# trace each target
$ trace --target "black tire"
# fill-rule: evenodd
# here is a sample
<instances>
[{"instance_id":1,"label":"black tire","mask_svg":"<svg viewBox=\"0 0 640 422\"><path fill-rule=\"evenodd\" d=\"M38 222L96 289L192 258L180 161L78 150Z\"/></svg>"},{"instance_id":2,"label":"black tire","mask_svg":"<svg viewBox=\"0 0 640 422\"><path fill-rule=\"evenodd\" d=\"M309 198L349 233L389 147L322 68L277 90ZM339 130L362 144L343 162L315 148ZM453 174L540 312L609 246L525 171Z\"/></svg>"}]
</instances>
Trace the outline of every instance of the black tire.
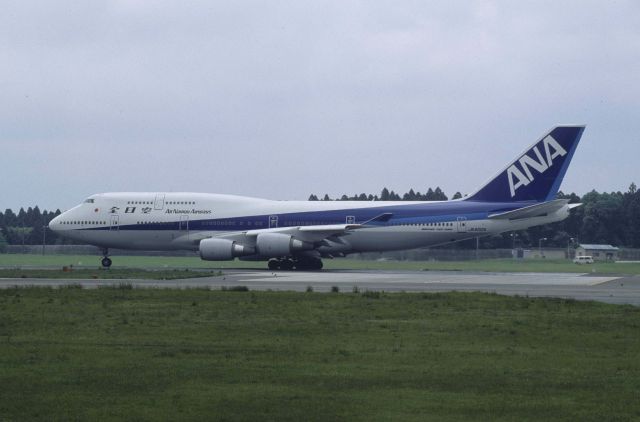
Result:
<instances>
[{"instance_id":1,"label":"black tire","mask_svg":"<svg viewBox=\"0 0 640 422\"><path fill-rule=\"evenodd\" d=\"M320 259L314 258L305 258L298 260L295 264L296 271L297 270L317 270L322 269L322 262Z\"/></svg>"},{"instance_id":2,"label":"black tire","mask_svg":"<svg viewBox=\"0 0 640 422\"><path fill-rule=\"evenodd\" d=\"M110 258L106 257L104 257L101 262L102 266L106 268L109 268L112 264L112 260Z\"/></svg>"},{"instance_id":3,"label":"black tire","mask_svg":"<svg viewBox=\"0 0 640 422\"><path fill-rule=\"evenodd\" d=\"M280 266L282 270L288 270L286 271L292 270L294 266L294 262L292 260L288 259L285 259L281 261Z\"/></svg>"},{"instance_id":4,"label":"black tire","mask_svg":"<svg viewBox=\"0 0 640 422\"><path fill-rule=\"evenodd\" d=\"M280 265L279 261L275 259L272 259L268 261L268 266L269 270L278 270L280 269Z\"/></svg>"},{"instance_id":5,"label":"black tire","mask_svg":"<svg viewBox=\"0 0 640 422\"><path fill-rule=\"evenodd\" d=\"M297 271L309 269L309 262L303 259L299 259L301 260L297 260L294 262L295 270Z\"/></svg>"}]
</instances>

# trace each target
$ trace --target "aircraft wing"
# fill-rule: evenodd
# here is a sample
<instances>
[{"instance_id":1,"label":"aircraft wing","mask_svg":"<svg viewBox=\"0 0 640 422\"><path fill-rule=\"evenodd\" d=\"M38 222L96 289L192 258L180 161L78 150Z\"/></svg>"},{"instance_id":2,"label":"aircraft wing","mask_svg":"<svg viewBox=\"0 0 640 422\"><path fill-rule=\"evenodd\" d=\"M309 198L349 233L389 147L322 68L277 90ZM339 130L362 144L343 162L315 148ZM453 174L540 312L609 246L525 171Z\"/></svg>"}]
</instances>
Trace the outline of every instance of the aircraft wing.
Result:
<instances>
[{"instance_id":1,"label":"aircraft wing","mask_svg":"<svg viewBox=\"0 0 640 422\"><path fill-rule=\"evenodd\" d=\"M337 237L347 235L349 231L360 229L364 225L356 224L334 224L330 225L295 226L289 227L263 229L251 230L246 232L244 236L255 237L262 233L278 233L291 235L298 239L309 242L318 242L331 237Z\"/></svg>"},{"instance_id":2,"label":"aircraft wing","mask_svg":"<svg viewBox=\"0 0 640 422\"><path fill-rule=\"evenodd\" d=\"M338 241L340 237L348 235L352 231L370 227L374 227L385 223L392 217L393 213L384 213L371 219L359 224L335 224L319 225L299 226L281 227L261 229L249 230L245 232L227 233L214 237L219 237L240 240L244 238L256 238L259 234L266 233L276 233L285 234L293 236L297 239L309 242L320 242L324 240L329 240Z\"/></svg>"},{"instance_id":3,"label":"aircraft wing","mask_svg":"<svg viewBox=\"0 0 640 422\"><path fill-rule=\"evenodd\" d=\"M554 212L562 208L568 204L569 200L567 199L558 199L533 205L506 212L502 212L493 214L489 214L488 219L506 219L513 220L537 217L546 215ZM575 203L570 205L576 205Z\"/></svg>"}]
</instances>

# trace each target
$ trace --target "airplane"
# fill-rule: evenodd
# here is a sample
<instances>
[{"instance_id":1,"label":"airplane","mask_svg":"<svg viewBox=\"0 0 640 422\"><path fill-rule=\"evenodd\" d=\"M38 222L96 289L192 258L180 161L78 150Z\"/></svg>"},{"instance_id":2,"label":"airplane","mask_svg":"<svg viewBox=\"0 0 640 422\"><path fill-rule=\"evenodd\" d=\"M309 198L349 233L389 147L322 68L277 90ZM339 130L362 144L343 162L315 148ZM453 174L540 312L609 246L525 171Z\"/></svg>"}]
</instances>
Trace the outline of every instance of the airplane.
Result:
<instances>
[{"instance_id":1,"label":"airplane","mask_svg":"<svg viewBox=\"0 0 640 422\"><path fill-rule=\"evenodd\" d=\"M567 199L556 199L559 188L584 130L585 125L562 125L549 131L475 192L463 198L446 201L280 201L230 195L180 192L137 192L103 193L92 195L79 205L63 213L51 221L49 228L65 237L100 247L103 253L102 266L110 268L109 248L152 250L189 250L198 252L202 260L221 261L236 259L268 261L269 270L318 270L322 268L322 258L342 257L352 253L399 250L428 247L561 221L569 216L570 210L581 204L569 204Z\"/></svg>"}]
</instances>

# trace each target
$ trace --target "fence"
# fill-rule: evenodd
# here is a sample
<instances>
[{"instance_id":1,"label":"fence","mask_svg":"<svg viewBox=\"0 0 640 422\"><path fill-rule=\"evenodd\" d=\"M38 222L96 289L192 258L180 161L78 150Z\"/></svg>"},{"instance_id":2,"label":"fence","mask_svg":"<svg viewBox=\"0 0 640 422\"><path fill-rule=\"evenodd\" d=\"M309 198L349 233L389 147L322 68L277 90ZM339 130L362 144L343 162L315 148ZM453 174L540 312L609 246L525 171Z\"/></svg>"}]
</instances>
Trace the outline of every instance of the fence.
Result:
<instances>
[{"instance_id":1,"label":"fence","mask_svg":"<svg viewBox=\"0 0 640 422\"><path fill-rule=\"evenodd\" d=\"M353 259L371 260L386 259L404 261L458 261L463 260L512 258L514 254L513 249L448 249L434 248L432 249L418 249L403 251L353 254L348 256ZM101 249L91 245L45 245L44 250L44 255L102 255ZM197 256L197 253L190 251L154 251L110 249L110 254L118 256ZM524 259L541 258L540 253L547 259L566 259L568 250L563 248L544 248L540 251L536 248L524 250ZM7 245L6 254L43 254L43 245ZM619 253L619 260L640 260L640 249L620 248ZM574 257L574 249L569 249L570 258Z\"/></svg>"},{"instance_id":2,"label":"fence","mask_svg":"<svg viewBox=\"0 0 640 422\"><path fill-rule=\"evenodd\" d=\"M95 255L102 256L102 252L101 248L89 245L44 245L44 255ZM109 255L128 256L193 256L197 254L192 251L159 251L129 250L109 248ZM6 250L6 254L26 254L43 255L43 245L7 245Z\"/></svg>"}]
</instances>

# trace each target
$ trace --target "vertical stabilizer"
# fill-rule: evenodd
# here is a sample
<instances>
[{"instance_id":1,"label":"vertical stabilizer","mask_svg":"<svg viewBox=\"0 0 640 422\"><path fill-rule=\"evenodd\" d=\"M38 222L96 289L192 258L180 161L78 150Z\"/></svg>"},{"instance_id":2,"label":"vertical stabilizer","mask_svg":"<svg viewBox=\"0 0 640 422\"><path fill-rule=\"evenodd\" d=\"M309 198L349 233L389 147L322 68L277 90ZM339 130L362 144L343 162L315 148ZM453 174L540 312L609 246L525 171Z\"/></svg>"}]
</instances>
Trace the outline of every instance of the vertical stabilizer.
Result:
<instances>
[{"instance_id":1,"label":"vertical stabilizer","mask_svg":"<svg viewBox=\"0 0 640 422\"><path fill-rule=\"evenodd\" d=\"M554 199L584 130L585 126L557 126L537 141L496 176L474 193L465 199L469 201L505 202L534 201L542 202Z\"/></svg>"}]
</instances>

